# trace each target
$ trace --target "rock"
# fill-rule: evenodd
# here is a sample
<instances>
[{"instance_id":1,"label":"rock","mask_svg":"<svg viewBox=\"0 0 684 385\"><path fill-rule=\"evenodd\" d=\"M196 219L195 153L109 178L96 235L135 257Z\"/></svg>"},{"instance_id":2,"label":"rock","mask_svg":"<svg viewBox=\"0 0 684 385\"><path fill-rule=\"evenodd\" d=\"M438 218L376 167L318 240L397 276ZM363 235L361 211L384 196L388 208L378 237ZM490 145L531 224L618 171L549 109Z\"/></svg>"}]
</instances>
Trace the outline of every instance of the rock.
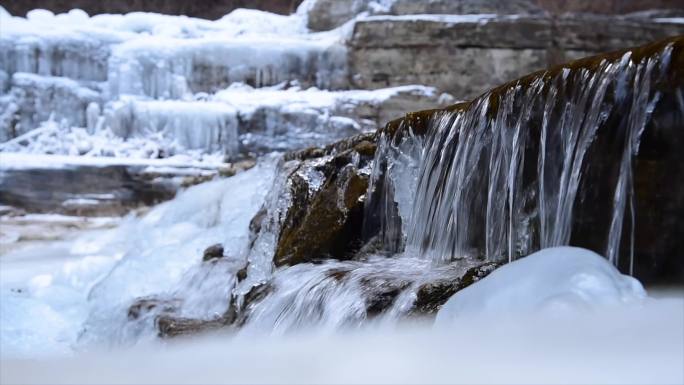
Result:
<instances>
[{"instance_id":1,"label":"rock","mask_svg":"<svg viewBox=\"0 0 684 385\"><path fill-rule=\"evenodd\" d=\"M204 250L203 255L203 260L204 262L213 261L224 257L224 253L223 255L224 250L223 246L220 244L215 244L211 246L210 246Z\"/></svg>"},{"instance_id":2,"label":"rock","mask_svg":"<svg viewBox=\"0 0 684 385\"><path fill-rule=\"evenodd\" d=\"M249 291L240 299L240 303L235 305L236 311L236 317L234 323L236 327L241 327L246 323L252 311L260 302L274 290L273 286L269 283L262 283L251 287ZM234 296L233 301L237 300Z\"/></svg>"},{"instance_id":3,"label":"rock","mask_svg":"<svg viewBox=\"0 0 684 385\"><path fill-rule=\"evenodd\" d=\"M573 14L554 17L535 15L499 16L419 15L410 18L389 15L357 20L349 44L349 60L353 87L372 89L405 84L425 84L451 94L460 100L472 98L498 85L535 71L560 63L595 53L626 48L673 36L684 34L684 25L672 22L655 22L651 19L596 15ZM425 58L429 60L406 60L407 57Z\"/></svg>"},{"instance_id":4,"label":"rock","mask_svg":"<svg viewBox=\"0 0 684 385\"><path fill-rule=\"evenodd\" d=\"M276 194L287 197L288 205L282 208L282 216L270 212L262 221L277 222L270 228L277 228L278 237L273 254L273 261L277 266L292 265L325 257L343 259L348 258L361 246L364 202L370 173L370 165L374 152L374 135L368 134L351 138L320 149L309 149L289 154L287 163L282 172L287 172L284 185Z\"/></svg>"},{"instance_id":5,"label":"rock","mask_svg":"<svg viewBox=\"0 0 684 385\"><path fill-rule=\"evenodd\" d=\"M307 27L314 31L323 31L335 28L350 20L363 11L367 10L369 0L315 0L306 11L307 17Z\"/></svg>"},{"instance_id":6,"label":"rock","mask_svg":"<svg viewBox=\"0 0 684 385\"><path fill-rule=\"evenodd\" d=\"M79 158L54 157L47 155L2 153L0 165L0 205L8 205L30 212L48 212L84 216L100 216L121 215L139 207L152 205L173 198L179 188L204 181L217 175L217 170L212 165L206 168L188 167L164 167L162 171L157 171L154 161L142 160L138 163L131 161L126 162L119 160L96 160L91 164L84 163Z\"/></svg>"},{"instance_id":7,"label":"rock","mask_svg":"<svg viewBox=\"0 0 684 385\"><path fill-rule=\"evenodd\" d=\"M423 284L418 289L416 293L416 299L410 314L415 315L428 315L435 314L448 299L454 294L459 291L483 278L497 268L501 264L490 262L469 269L463 276L457 276L446 279L441 279Z\"/></svg>"},{"instance_id":8,"label":"rock","mask_svg":"<svg viewBox=\"0 0 684 385\"><path fill-rule=\"evenodd\" d=\"M136 300L129 308L127 313L128 321L136 320L153 311L157 314L170 314L178 310L181 301L177 299L164 299L156 297L144 297Z\"/></svg>"},{"instance_id":9,"label":"rock","mask_svg":"<svg viewBox=\"0 0 684 385\"><path fill-rule=\"evenodd\" d=\"M162 338L171 338L186 335L196 334L216 330L224 327L232 322L226 318L222 317L210 320L205 320L177 317L166 315L161 315L156 320L156 324L159 331L158 335Z\"/></svg>"},{"instance_id":10,"label":"rock","mask_svg":"<svg viewBox=\"0 0 684 385\"><path fill-rule=\"evenodd\" d=\"M369 277L361 279L361 284L364 289L365 297L366 313L367 317L372 318L381 314L393 305L395 300L401 292L410 286L411 282L404 279L398 279L390 277Z\"/></svg>"},{"instance_id":11,"label":"rock","mask_svg":"<svg viewBox=\"0 0 684 385\"><path fill-rule=\"evenodd\" d=\"M390 8L390 13L398 15L419 14L456 14L460 15L471 14L539 14L544 12L536 0L436 0L426 1L404 0L394 0Z\"/></svg>"}]
</instances>

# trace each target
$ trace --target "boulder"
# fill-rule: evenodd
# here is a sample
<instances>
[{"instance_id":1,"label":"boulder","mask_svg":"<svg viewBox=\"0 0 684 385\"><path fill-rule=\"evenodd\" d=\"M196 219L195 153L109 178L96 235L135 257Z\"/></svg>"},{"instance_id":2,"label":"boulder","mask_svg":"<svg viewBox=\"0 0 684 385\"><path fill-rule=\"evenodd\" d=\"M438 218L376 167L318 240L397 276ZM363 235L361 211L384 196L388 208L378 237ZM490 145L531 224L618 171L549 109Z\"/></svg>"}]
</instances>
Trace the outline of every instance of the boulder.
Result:
<instances>
[{"instance_id":1,"label":"boulder","mask_svg":"<svg viewBox=\"0 0 684 385\"><path fill-rule=\"evenodd\" d=\"M213 261L224 257L224 250L223 245L219 244L215 244L211 246L210 246L204 250L203 255L203 260L204 262Z\"/></svg>"},{"instance_id":2,"label":"boulder","mask_svg":"<svg viewBox=\"0 0 684 385\"><path fill-rule=\"evenodd\" d=\"M323 148L310 148L287 155L276 179L282 181L273 188L271 198L267 202L277 202L275 206L267 204L256 216L251 227L252 250L262 250L259 235L277 234L276 240L272 246L272 260L276 266L291 265L328 257L343 259L349 258L361 247L364 204L370 173L370 167L375 151L374 134L362 134L333 144Z\"/></svg>"}]
</instances>

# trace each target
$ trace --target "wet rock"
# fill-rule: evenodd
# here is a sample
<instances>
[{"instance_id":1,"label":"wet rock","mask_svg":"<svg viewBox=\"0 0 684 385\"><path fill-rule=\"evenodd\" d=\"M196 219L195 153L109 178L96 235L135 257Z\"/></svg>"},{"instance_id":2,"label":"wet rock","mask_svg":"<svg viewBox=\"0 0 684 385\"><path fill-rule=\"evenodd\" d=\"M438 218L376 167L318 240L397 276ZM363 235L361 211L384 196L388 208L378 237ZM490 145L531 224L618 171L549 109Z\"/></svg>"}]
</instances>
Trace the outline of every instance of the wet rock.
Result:
<instances>
[{"instance_id":1,"label":"wet rock","mask_svg":"<svg viewBox=\"0 0 684 385\"><path fill-rule=\"evenodd\" d=\"M161 315L156 320L156 324L159 332L158 335L162 338L170 338L179 336L196 334L220 329L230 324L230 320L226 317L222 317L210 320L206 320L178 317L167 315Z\"/></svg>"},{"instance_id":2,"label":"wet rock","mask_svg":"<svg viewBox=\"0 0 684 385\"><path fill-rule=\"evenodd\" d=\"M256 306L274 290L273 286L269 283L263 283L253 286L240 300L240 304L236 303L238 298L233 298L234 304L235 302L236 313L234 324L237 328L243 326L247 321L251 313Z\"/></svg>"},{"instance_id":3,"label":"wet rock","mask_svg":"<svg viewBox=\"0 0 684 385\"><path fill-rule=\"evenodd\" d=\"M214 260L219 259L224 257L224 249L222 245L220 244L215 244L211 246L210 246L204 250L203 255L203 261L205 262Z\"/></svg>"},{"instance_id":4,"label":"wet rock","mask_svg":"<svg viewBox=\"0 0 684 385\"><path fill-rule=\"evenodd\" d=\"M486 276L500 266L498 263L490 262L469 269L463 276L436 280L428 283L422 284L418 289L416 293L416 299L410 314L415 315L424 315L435 314L448 299L457 292L478 281Z\"/></svg>"},{"instance_id":5,"label":"wet rock","mask_svg":"<svg viewBox=\"0 0 684 385\"><path fill-rule=\"evenodd\" d=\"M362 246L363 210L375 147L375 134L365 134L349 138L322 148L312 148L287 154L277 179L283 182L273 190L270 201L278 203L279 207L268 206L271 212L261 211L252 222L252 248L260 250L259 235L263 232L265 237L269 232L277 234L275 245L269 243L268 247L273 247L273 261L276 266L291 265L318 260L324 258L348 259Z\"/></svg>"},{"instance_id":6,"label":"wet rock","mask_svg":"<svg viewBox=\"0 0 684 385\"><path fill-rule=\"evenodd\" d=\"M366 304L366 315L370 318L379 315L393 305L396 299L401 292L410 286L411 282L403 279L389 278L367 277L360 281L366 295L365 306Z\"/></svg>"},{"instance_id":7,"label":"wet rock","mask_svg":"<svg viewBox=\"0 0 684 385\"><path fill-rule=\"evenodd\" d=\"M178 310L181 301L177 299L163 299L155 297L144 297L136 300L129 308L127 314L128 320L136 320L153 311L157 314L169 314Z\"/></svg>"},{"instance_id":8,"label":"wet rock","mask_svg":"<svg viewBox=\"0 0 684 385\"><path fill-rule=\"evenodd\" d=\"M247 264L236 273L236 276L238 280L238 284L239 283L246 279L249 266L249 264Z\"/></svg>"}]
</instances>

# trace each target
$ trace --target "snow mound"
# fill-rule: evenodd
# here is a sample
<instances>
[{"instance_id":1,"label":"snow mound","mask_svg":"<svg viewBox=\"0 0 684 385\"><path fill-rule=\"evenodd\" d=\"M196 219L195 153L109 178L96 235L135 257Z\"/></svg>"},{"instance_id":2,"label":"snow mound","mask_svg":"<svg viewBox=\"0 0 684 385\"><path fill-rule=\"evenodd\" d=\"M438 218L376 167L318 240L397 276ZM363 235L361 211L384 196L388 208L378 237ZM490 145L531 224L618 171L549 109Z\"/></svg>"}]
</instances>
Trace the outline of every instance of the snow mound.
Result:
<instances>
[{"instance_id":1,"label":"snow mound","mask_svg":"<svg viewBox=\"0 0 684 385\"><path fill-rule=\"evenodd\" d=\"M646 296L646 291L636 279L622 274L604 258L594 252L580 248L563 246L545 249L499 268L484 279L457 293L449 299L437 315L436 326L447 326L460 317L498 316L516 314L528 314L536 312L564 313L579 310L590 310L612 305L641 302Z\"/></svg>"}]
</instances>

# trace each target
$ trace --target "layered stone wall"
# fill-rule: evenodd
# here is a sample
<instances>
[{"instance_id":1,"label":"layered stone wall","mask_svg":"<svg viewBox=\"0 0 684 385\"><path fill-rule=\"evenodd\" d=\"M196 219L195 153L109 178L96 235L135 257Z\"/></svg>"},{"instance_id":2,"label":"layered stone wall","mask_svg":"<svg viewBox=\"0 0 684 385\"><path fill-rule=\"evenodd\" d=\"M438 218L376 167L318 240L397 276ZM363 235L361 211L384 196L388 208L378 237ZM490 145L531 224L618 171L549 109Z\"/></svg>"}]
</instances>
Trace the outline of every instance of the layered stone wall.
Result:
<instances>
[{"instance_id":1,"label":"layered stone wall","mask_svg":"<svg viewBox=\"0 0 684 385\"><path fill-rule=\"evenodd\" d=\"M497 85L528 73L543 69L555 64L593 54L636 46L668 37L684 34L684 24L673 18L620 17L600 15L567 15L560 17L551 17L544 15L509 15L505 16L465 15L421 15L401 16L383 15L370 17L357 21L350 42L349 59L352 86L359 88L377 88L405 84L426 84L452 94L461 99L469 99Z\"/></svg>"}]
</instances>

